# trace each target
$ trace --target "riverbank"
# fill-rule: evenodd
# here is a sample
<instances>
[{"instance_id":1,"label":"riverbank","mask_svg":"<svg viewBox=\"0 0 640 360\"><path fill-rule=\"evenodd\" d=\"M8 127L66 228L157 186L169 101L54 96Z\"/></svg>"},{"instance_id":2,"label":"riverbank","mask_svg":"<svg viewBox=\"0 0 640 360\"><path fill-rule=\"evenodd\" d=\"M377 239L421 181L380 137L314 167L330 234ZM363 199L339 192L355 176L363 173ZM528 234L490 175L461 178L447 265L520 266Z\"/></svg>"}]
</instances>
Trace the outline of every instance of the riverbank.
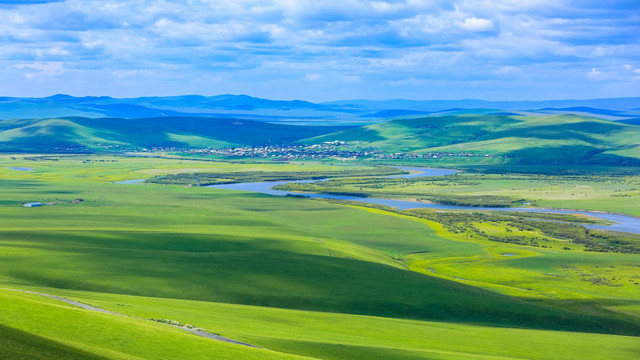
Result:
<instances>
[{"instance_id":1,"label":"riverbank","mask_svg":"<svg viewBox=\"0 0 640 360\"><path fill-rule=\"evenodd\" d=\"M213 188L232 190L257 192L277 196L292 196L301 195L312 198L322 198L340 200L355 201L392 207L401 210L424 208L444 210L502 211L542 212L564 214L572 214L592 217L613 222L613 225L582 225L589 228L640 234L640 219L629 215L616 214L596 211L583 211L579 210L523 207L516 208L508 207L483 207L461 206L387 199L380 198L318 193L305 193L273 189L273 187L289 183L311 183L325 180L326 179L316 180L283 181L226 184L206 186ZM408 178L445 176L459 172L455 170L412 167L397 167L403 170L411 171L412 174L392 176Z\"/></svg>"}]
</instances>

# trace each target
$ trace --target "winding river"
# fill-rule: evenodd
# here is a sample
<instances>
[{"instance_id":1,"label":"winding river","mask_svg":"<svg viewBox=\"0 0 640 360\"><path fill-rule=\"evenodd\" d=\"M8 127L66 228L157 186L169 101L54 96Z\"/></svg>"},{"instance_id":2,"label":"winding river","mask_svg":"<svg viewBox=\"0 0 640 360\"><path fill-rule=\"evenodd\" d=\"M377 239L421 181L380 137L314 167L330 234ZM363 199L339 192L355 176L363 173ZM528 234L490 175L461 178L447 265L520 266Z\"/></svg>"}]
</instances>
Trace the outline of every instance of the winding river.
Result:
<instances>
[{"instance_id":1,"label":"winding river","mask_svg":"<svg viewBox=\"0 0 640 360\"><path fill-rule=\"evenodd\" d=\"M451 210L496 211L506 211L539 212L584 215L613 222L613 225L583 225L588 228L617 231L640 234L640 218L625 215L591 211L566 210L537 208L507 208L458 206L408 201L376 198L314 193L300 193L271 189L275 186L291 182L302 183L325 181L326 179L318 180L282 181L245 183L239 183L207 186L213 188L255 192L277 196L294 195L303 195L312 198L320 198L357 201L365 203L384 205L401 210L420 208ZM397 175L391 177L406 178L441 176L455 174L456 170L409 167L397 167L412 173L405 175Z\"/></svg>"}]
</instances>

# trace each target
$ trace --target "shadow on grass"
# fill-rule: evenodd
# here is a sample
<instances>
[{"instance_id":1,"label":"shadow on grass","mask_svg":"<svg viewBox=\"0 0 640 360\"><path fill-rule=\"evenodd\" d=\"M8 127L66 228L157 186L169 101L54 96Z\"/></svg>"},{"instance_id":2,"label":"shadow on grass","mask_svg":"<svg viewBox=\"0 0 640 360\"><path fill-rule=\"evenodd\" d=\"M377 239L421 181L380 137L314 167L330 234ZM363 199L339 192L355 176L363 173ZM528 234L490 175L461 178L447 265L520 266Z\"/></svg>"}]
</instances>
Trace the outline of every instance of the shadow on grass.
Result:
<instances>
[{"instance_id":1,"label":"shadow on grass","mask_svg":"<svg viewBox=\"0 0 640 360\"><path fill-rule=\"evenodd\" d=\"M55 360L59 359L78 360L106 360L107 358L66 345L20 330L2 325L0 325L0 358L4 360L16 360L20 359L41 360Z\"/></svg>"}]
</instances>

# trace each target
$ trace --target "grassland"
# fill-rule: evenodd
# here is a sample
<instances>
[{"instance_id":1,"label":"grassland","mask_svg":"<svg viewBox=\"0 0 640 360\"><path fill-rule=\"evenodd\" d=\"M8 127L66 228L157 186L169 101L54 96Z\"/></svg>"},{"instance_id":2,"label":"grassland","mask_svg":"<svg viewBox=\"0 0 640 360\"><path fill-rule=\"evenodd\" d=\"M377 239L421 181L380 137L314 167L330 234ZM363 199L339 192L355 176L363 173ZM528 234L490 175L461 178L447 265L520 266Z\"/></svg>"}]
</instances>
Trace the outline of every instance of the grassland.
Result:
<instances>
[{"instance_id":1,"label":"grassland","mask_svg":"<svg viewBox=\"0 0 640 360\"><path fill-rule=\"evenodd\" d=\"M204 186L217 184L255 182L293 180L308 180L329 178L362 177L360 176L373 177L388 176L408 173L397 168L380 166L375 168L366 167L340 166L342 167L333 167L332 171L301 171L297 172L291 171L252 171L230 172L204 172L184 173L163 175L152 178L146 180L147 183L161 184L166 185Z\"/></svg>"},{"instance_id":2,"label":"grassland","mask_svg":"<svg viewBox=\"0 0 640 360\"><path fill-rule=\"evenodd\" d=\"M96 358L124 358L134 355L146 358L150 352L158 359L185 358L206 358L212 354L219 358L297 358L286 353L304 353L313 358L336 359L368 358L375 359L504 359L518 358L545 359L551 358L570 359L574 357L624 359L638 351L637 338L633 337L568 332L516 329L420 321L270 308L231 304L131 296L63 290L52 290L64 295L137 317L132 319L91 313L33 295L24 295L9 291L0 291L0 297L9 303L11 317L22 317L19 327L41 335L62 340L76 352L88 351ZM269 349L278 349L278 352L242 348L203 340L147 320L159 316L182 320ZM96 335L108 337L112 342L111 349L102 341L96 341ZM134 345L126 341L126 336L138 336ZM90 335L82 331L73 330L78 328L91 331ZM113 346L117 339L124 345ZM119 348L119 353L114 353L113 347Z\"/></svg>"},{"instance_id":3,"label":"grassland","mask_svg":"<svg viewBox=\"0 0 640 360\"><path fill-rule=\"evenodd\" d=\"M137 119L64 117L60 118L3 120L0 124L0 151L73 153L99 151L113 151L138 149L156 147L168 148L172 147L189 148L219 147L289 143L306 138L337 131L344 127L326 126L300 126L275 124L246 120L179 117L145 118Z\"/></svg>"},{"instance_id":4,"label":"grassland","mask_svg":"<svg viewBox=\"0 0 640 360\"><path fill-rule=\"evenodd\" d=\"M173 159L169 157L156 157L142 156L136 157L99 155L53 155L49 154L33 155L1 155L0 178L4 180L19 180L82 183L101 183L150 178L157 176L195 173L224 174L232 175L241 172L260 174L265 173L273 174L294 172L298 174L318 174L323 173L333 177L333 174L343 176L351 170L356 174L362 174L377 169L372 166L346 166L339 164L312 162L284 163L249 160L245 161L220 161L181 159ZM11 170L11 167L23 167L33 170L27 171Z\"/></svg>"},{"instance_id":5,"label":"grassland","mask_svg":"<svg viewBox=\"0 0 640 360\"><path fill-rule=\"evenodd\" d=\"M335 180L305 184L286 184L278 188L299 191L359 194L365 196L405 199L415 199L440 203L474 206L523 206L526 202L541 207L593 210L623 213L640 216L640 174L627 170L623 173L611 173L585 172L577 174L556 175L521 173L494 174L490 173L461 173L439 178L385 179L377 179L365 178L361 179Z\"/></svg>"},{"instance_id":6,"label":"grassland","mask_svg":"<svg viewBox=\"0 0 640 360\"><path fill-rule=\"evenodd\" d=\"M37 353L43 358L211 358L287 358L306 357L335 359L366 358L375 359L544 358L630 358L639 351L637 341L640 330L640 298L634 281L640 274L640 258L634 254L585 253L576 246L546 248L497 242L452 231L432 219L351 205L195 187L159 185L119 185L111 182L163 174L196 172L281 171L342 171L344 167L319 163L279 164L239 163L112 157L38 157L28 161L21 155L0 158L0 304L0 334L11 341L0 353L4 358L23 358ZM208 340L147 319L152 318L178 321L266 348L254 349ZM59 301L14 290L36 291L77 299L130 317L90 312ZM498 223L485 222L474 224L486 232L507 232ZM52 206L25 208L19 203L30 201L57 202ZM582 279L605 276L614 287ZM7 167L32 167L31 171L11 170Z\"/></svg>"},{"instance_id":7,"label":"grassland","mask_svg":"<svg viewBox=\"0 0 640 360\"><path fill-rule=\"evenodd\" d=\"M326 141L344 140L350 144L340 150L365 150L371 154L385 153L392 158L394 153L417 154L421 160L450 165L524 165L619 166L640 165L640 128L636 124L604 120L586 116L570 115L527 116L487 115L461 115L394 120L357 127L283 125L248 120L171 117L135 119L66 117L60 118L3 120L0 124L0 151L76 153L135 151L145 149L161 149L186 152L193 149L275 145L282 144L320 144ZM467 154L459 158L455 154ZM444 156L428 154L451 154ZM408 160L412 156L401 156Z\"/></svg>"},{"instance_id":8,"label":"grassland","mask_svg":"<svg viewBox=\"0 0 640 360\"><path fill-rule=\"evenodd\" d=\"M194 336L181 330L154 322L145 320L91 312L37 295L20 293L13 291L0 290L0 298L3 304L0 331L4 343L0 350L0 355L4 359L174 359L210 359L213 353L218 359L299 359L304 358L276 352L231 345Z\"/></svg>"},{"instance_id":9,"label":"grassland","mask_svg":"<svg viewBox=\"0 0 640 360\"><path fill-rule=\"evenodd\" d=\"M355 146L379 148L391 153L401 153L414 152L421 154L433 152L466 152L501 155L496 158L490 158L485 160L469 159L471 163L499 163L549 165L570 164L628 165L640 163L640 154L637 147L640 140L640 130L639 126L575 115L534 116L467 115L395 120L346 130L300 141L307 143L316 143L324 141L340 140L349 142ZM453 158L453 162L461 162Z\"/></svg>"}]
</instances>

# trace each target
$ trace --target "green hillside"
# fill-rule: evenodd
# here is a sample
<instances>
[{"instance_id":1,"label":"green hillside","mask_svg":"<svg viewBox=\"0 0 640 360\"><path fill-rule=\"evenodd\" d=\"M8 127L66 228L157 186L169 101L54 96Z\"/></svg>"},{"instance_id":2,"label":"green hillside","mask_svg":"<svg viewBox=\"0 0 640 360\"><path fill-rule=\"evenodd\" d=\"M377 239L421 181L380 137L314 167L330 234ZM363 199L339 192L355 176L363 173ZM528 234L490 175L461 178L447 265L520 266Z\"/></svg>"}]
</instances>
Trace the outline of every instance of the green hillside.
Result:
<instances>
[{"instance_id":1,"label":"green hillside","mask_svg":"<svg viewBox=\"0 0 640 360\"><path fill-rule=\"evenodd\" d=\"M636 354L640 323L637 285L639 258L633 254L602 254L492 242L456 234L437 222L383 210L304 199L200 187L113 184L114 181L193 171L341 171L341 166L320 163L266 164L86 155L54 155L43 157L16 154L0 156L0 323L0 359L268 359L272 358L371 359L574 359L627 359ZM169 320L192 325L214 334L263 347L253 348L200 337L162 323ZM97 312L28 291L59 296L127 316ZM616 277L610 285L596 285L573 273L578 270L597 276ZM40 201L51 205L27 209L20 202ZM488 232L501 231L489 223L481 228Z\"/></svg>"},{"instance_id":2,"label":"green hillside","mask_svg":"<svg viewBox=\"0 0 640 360\"><path fill-rule=\"evenodd\" d=\"M362 146L370 146L390 152L406 152L413 151L418 153L439 152L473 152L487 154L495 154L512 162L526 164L572 164L576 163L621 165L640 164L640 128L623 123L573 115L534 116L463 115L459 116L431 117L416 119L395 120L342 131L305 140L308 143L337 140L356 142Z\"/></svg>"},{"instance_id":3,"label":"green hillside","mask_svg":"<svg viewBox=\"0 0 640 360\"><path fill-rule=\"evenodd\" d=\"M246 120L202 118L172 117L134 119L106 118L95 119L75 117L28 120L0 120L0 151L31 152L87 152L93 150L103 150L123 148L173 147L188 148L218 147L251 145L284 144L344 129L343 127L319 126L300 126L275 124Z\"/></svg>"},{"instance_id":4,"label":"green hillside","mask_svg":"<svg viewBox=\"0 0 640 360\"><path fill-rule=\"evenodd\" d=\"M134 119L106 118L95 119L76 117L27 120L0 120L0 152L69 152L74 153L159 147L191 148L252 146L301 143L315 144L327 141L342 140L361 147L372 147L383 152L450 153L468 152L483 155L490 155L493 162L507 162L515 164L557 165L568 164L631 165L640 164L640 127L630 124L574 115L532 116L484 115L460 115L396 120L359 127L281 125L248 120L174 117Z\"/></svg>"},{"instance_id":5,"label":"green hillside","mask_svg":"<svg viewBox=\"0 0 640 360\"><path fill-rule=\"evenodd\" d=\"M7 190L3 200L33 199L44 191L66 197L88 199L81 206L63 205L44 207L35 213L24 207L0 207L3 252L0 256L0 280L5 275L15 284L167 298L221 302L295 309L506 326L589 331L612 333L621 331L639 334L640 326L611 319L593 318L541 306L458 283L407 271L402 264L389 258L389 253L429 251L443 244L435 232L419 222L327 204L256 194L240 194L216 189L82 184L54 185L32 182L20 184L13 181L1 181L0 185ZM105 200L88 202L96 193L103 194ZM31 229L33 219L28 214L37 215L38 229ZM313 214L314 223L306 223L309 214ZM370 231L371 222L377 225Z\"/></svg>"}]
</instances>

